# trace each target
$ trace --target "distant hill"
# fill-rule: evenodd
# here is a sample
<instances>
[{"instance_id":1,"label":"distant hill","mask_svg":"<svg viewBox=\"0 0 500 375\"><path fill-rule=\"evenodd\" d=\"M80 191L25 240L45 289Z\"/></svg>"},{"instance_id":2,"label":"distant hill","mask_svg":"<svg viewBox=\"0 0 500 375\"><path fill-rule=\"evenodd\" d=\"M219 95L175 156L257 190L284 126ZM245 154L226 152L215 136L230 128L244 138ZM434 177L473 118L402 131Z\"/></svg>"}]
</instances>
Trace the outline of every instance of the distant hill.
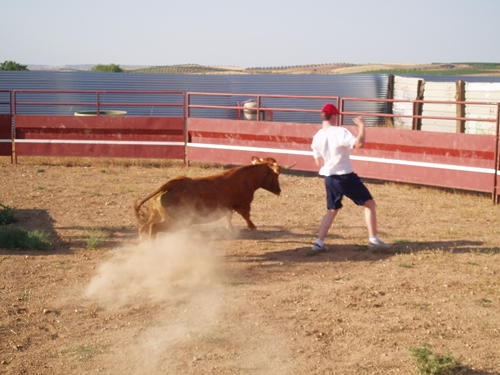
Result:
<instances>
[{"instance_id":1,"label":"distant hill","mask_svg":"<svg viewBox=\"0 0 500 375\"><path fill-rule=\"evenodd\" d=\"M439 75L500 76L500 63L485 63L461 62L459 63L404 64L381 63L377 64L358 64L338 63L316 64L288 66L258 67L216 66L208 66L196 64L187 64L156 66L119 65L127 73L174 74L383 74L406 75ZM78 64L57 66L45 65L28 65L28 70L39 71L88 71L96 64Z\"/></svg>"},{"instance_id":2,"label":"distant hill","mask_svg":"<svg viewBox=\"0 0 500 375\"><path fill-rule=\"evenodd\" d=\"M329 64L318 64L287 66L263 67L252 67L248 68L240 67L214 66L206 66L194 64L158 66L136 69L131 69L127 72L142 73L171 74L378 74L423 75L483 75L487 76L500 75L500 63L443 63L421 64L353 64L341 63L335 64L331 63Z\"/></svg>"}]
</instances>

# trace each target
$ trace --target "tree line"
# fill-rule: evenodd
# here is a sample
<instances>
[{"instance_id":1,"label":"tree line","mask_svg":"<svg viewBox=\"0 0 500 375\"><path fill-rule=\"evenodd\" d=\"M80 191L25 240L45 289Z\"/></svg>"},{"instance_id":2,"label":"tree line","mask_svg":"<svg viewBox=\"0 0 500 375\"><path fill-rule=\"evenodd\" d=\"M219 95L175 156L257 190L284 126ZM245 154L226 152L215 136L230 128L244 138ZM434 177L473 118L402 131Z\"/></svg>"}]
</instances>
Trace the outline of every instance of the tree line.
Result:
<instances>
[{"instance_id":1,"label":"tree line","mask_svg":"<svg viewBox=\"0 0 500 375\"><path fill-rule=\"evenodd\" d=\"M95 72L122 72L124 71L119 65L115 64L97 64L88 71ZM0 64L0 70L13 71L30 71L27 69L27 65L23 65L18 63L14 61L7 60Z\"/></svg>"},{"instance_id":2,"label":"tree line","mask_svg":"<svg viewBox=\"0 0 500 375\"><path fill-rule=\"evenodd\" d=\"M19 71L28 71L27 66L28 65L23 65L13 61L5 61L2 63L0 63L0 70Z\"/></svg>"}]
</instances>

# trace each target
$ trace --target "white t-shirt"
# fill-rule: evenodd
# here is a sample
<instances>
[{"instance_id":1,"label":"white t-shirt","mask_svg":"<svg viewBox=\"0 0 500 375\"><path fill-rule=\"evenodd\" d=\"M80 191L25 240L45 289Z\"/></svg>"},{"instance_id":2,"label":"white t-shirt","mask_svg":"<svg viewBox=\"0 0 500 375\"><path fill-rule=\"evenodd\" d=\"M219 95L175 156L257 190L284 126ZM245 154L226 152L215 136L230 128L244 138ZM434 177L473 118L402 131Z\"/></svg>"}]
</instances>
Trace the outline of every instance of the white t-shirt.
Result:
<instances>
[{"instance_id":1,"label":"white t-shirt","mask_svg":"<svg viewBox=\"0 0 500 375\"><path fill-rule=\"evenodd\" d=\"M315 134L311 145L314 158L322 158L324 162L324 166L320 169L319 174L324 176L348 174L353 172L350 157L350 150L354 145L356 141L356 137L345 128L337 126L332 126L325 130L321 129Z\"/></svg>"}]
</instances>

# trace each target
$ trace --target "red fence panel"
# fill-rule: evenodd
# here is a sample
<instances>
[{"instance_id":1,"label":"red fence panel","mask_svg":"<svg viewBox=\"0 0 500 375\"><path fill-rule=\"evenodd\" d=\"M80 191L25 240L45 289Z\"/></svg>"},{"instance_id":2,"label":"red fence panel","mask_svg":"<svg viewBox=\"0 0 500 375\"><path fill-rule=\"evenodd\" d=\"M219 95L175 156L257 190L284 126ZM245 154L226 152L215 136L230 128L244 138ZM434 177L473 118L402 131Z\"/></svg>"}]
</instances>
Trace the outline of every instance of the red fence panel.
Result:
<instances>
[{"instance_id":1,"label":"red fence panel","mask_svg":"<svg viewBox=\"0 0 500 375\"><path fill-rule=\"evenodd\" d=\"M159 90L137 91L109 90L98 91L86 90L15 90L13 94L14 132L14 161L19 156L125 157L130 158L156 158L185 159L185 119L184 92ZM118 112L113 110L107 111L102 109L109 106L131 108L145 108L152 113L154 109L177 107L179 115L157 115L113 116ZM20 113L26 108L36 108L41 106L57 106L59 113L55 115L35 115ZM74 116L66 114L78 108L94 107L96 110L76 112ZM128 112L118 110L122 115Z\"/></svg>"},{"instance_id":2,"label":"red fence panel","mask_svg":"<svg viewBox=\"0 0 500 375\"><path fill-rule=\"evenodd\" d=\"M355 172L362 177L376 179L485 192L491 192L493 188L495 152L494 136L441 133L430 134L426 132L380 128L366 128L366 143L364 148L352 150L351 158ZM297 161L296 170L317 171L310 146L314 135L321 125L228 120L218 120L190 118L188 122L189 135L188 152L189 160L238 164L248 163L252 155L261 156L272 156L281 164L291 164ZM357 127L346 126L352 133L357 134Z\"/></svg>"},{"instance_id":3,"label":"red fence panel","mask_svg":"<svg viewBox=\"0 0 500 375\"><path fill-rule=\"evenodd\" d=\"M274 157L282 166L297 163L295 168L303 171L315 170L315 164L311 152L310 143L313 135L318 130L320 125L314 124L287 122L272 122L272 111L315 113L320 113L318 109L305 108L263 107L260 102L265 99L286 99L304 104L304 99L309 99L322 106L325 101L339 104L339 96L308 96L248 94L194 93L186 93L187 121L188 137L187 152L189 160L226 163L233 164L248 164L252 156L267 157ZM252 117L256 120L241 120L245 106L238 102L235 106L195 105L193 98L199 96L228 97L232 96L241 97L255 97L255 105L245 109L256 112ZM197 118L189 116L191 108L197 108L212 109L216 108L233 109L237 112L237 120Z\"/></svg>"},{"instance_id":4,"label":"red fence panel","mask_svg":"<svg viewBox=\"0 0 500 375\"><path fill-rule=\"evenodd\" d=\"M499 195L498 178L499 140L498 119L496 135L478 135L457 133L426 132L415 130L402 130L380 127L367 127L365 148L353 150L351 157L355 171L360 177L449 188L492 193L494 202L498 202ZM187 124L189 141L187 145L188 157L192 160L239 164L248 163L252 155L261 156L272 156L281 164L290 164L296 161L296 170L317 171L310 146L315 132L320 128L320 124L275 123L267 121L213 120L187 117ZM388 114L344 112L341 115L392 116ZM346 126L352 133L357 134L357 126ZM190 103L188 98L187 108L196 108ZM373 100L351 98L348 100ZM273 112L281 109L272 107ZM416 114L416 118L424 117Z\"/></svg>"},{"instance_id":5,"label":"red fence panel","mask_svg":"<svg viewBox=\"0 0 500 375\"><path fill-rule=\"evenodd\" d=\"M249 164L251 156L274 157L282 166L296 163L295 170L317 171L310 146L313 136L320 127L319 121L315 124L287 122L273 122L256 115L256 120L238 120L189 117L190 108L221 108L242 111L241 106L192 105L189 101L190 95L211 95L208 93L188 93L181 103L162 103L161 106L182 106L187 117L111 116L46 116L19 114L14 110L15 130L13 155L155 158L179 159L230 164ZM497 112L496 123L496 135L481 135L403 130L379 127L367 127L365 148L352 150L353 168L360 177L492 193L494 202L498 202L500 189L498 185L499 167L499 120ZM388 117L392 114L342 112L344 100L374 101L379 99L340 98L341 117L359 115ZM0 137L7 141L10 131L10 116L0 116ZM321 111L308 108L266 108L272 111L317 112ZM357 126L345 126L353 133L357 133ZM256 110L260 111L260 99L266 95L259 95ZM329 101L338 103L339 97L330 97ZM230 96L243 94L212 94L216 96ZM25 102L16 104L30 105L41 101ZM423 118L419 113L409 117ZM477 119L454 118L461 121ZM8 142L3 142L0 147L7 147ZM132 105L151 105L147 103L137 103ZM97 108L100 99L97 94ZM387 102L397 100L381 99Z\"/></svg>"},{"instance_id":6,"label":"red fence panel","mask_svg":"<svg viewBox=\"0 0 500 375\"><path fill-rule=\"evenodd\" d=\"M0 106L3 112L7 112L9 113L0 114L0 156L12 156L12 106L11 97L12 95L10 90L0 90L0 94L2 99L0 101Z\"/></svg>"},{"instance_id":7,"label":"red fence panel","mask_svg":"<svg viewBox=\"0 0 500 375\"><path fill-rule=\"evenodd\" d=\"M108 157L184 159L184 119L180 117L138 117L116 116L49 116L15 115L15 150L16 156L39 156Z\"/></svg>"},{"instance_id":8,"label":"red fence panel","mask_svg":"<svg viewBox=\"0 0 500 375\"><path fill-rule=\"evenodd\" d=\"M492 192L494 184L495 166L495 137L486 135L459 134L451 133L432 133L419 131L378 128L367 128L365 148L352 150L353 167L360 176L371 178L449 188L486 192ZM357 130L353 127L347 127L355 134Z\"/></svg>"},{"instance_id":9,"label":"red fence panel","mask_svg":"<svg viewBox=\"0 0 500 375\"><path fill-rule=\"evenodd\" d=\"M0 114L0 156L12 156L12 116L7 114Z\"/></svg>"},{"instance_id":10,"label":"red fence panel","mask_svg":"<svg viewBox=\"0 0 500 375\"><path fill-rule=\"evenodd\" d=\"M314 166L310 145L312 137L320 126L313 124L281 123L255 121L189 118L187 124L189 141L187 145L188 159L194 161L215 162L233 164L249 164L251 156L268 157L274 157L281 165L289 165L297 161L296 168L300 170L311 170Z\"/></svg>"}]
</instances>

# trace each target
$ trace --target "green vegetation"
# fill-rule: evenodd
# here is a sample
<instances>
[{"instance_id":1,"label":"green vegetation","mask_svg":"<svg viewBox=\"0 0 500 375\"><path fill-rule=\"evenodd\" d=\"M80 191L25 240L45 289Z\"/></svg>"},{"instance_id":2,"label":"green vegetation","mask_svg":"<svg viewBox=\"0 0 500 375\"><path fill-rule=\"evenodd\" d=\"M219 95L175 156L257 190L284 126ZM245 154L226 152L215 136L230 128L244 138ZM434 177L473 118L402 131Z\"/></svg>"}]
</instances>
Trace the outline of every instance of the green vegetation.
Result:
<instances>
[{"instance_id":1,"label":"green vegetation","mask_svg":"<svg viewBox=\"0 0 500 375\"><path fill-rule=\"evenodd\" d=\"M450 375L456 373L456 371L463 368L448 351L445 356L434 354L428 345L424 341L419 348L408 347L408 349L411 353L411 355L415 360L417 364L416 368L419 373L425 375Z\"/></svg>"},{"instance_id":2,"label":"green vegetation","mask_svg":"<svg viewBox=\"0 0 500 375\"><path fill-rule=\"evenodd\" d=\"M427 70L409 69L406 70L381 70L364 72L355 74L382 74L405 75L421 75L454 76L458 76L462 75L467 76L483 74L490 74L492 75L500 73L495 70L464 69L446 70Z\"/></svg>"},{"instance_id":3,"label":"green vegetation","mask_svg":"<svg viewBox=\"0 0 500 375\"><path fill-rule=\"evenodd\" d=\"M94 250L98 248L103 242L103 240L109 237L109 233L102 229L98 228L92 228L87 231L87 235L86 244L88 249Z\"/></svg>"},{"instance_id":4,"label":"green vegetation","mask_svg":"<svg viewBox=\"0 0 500 375\"><path fill-rule=\"evenodd\" d=\"M8 225L17 222L17 220L14 216L14 209L10 207L4 205L0 203L0 225Z\"/></svg>"},{"instance_id":5,"label":"green vegetation","mask_svg":"<svg viewBox=\"0 0 500 375\"><path fill-rule=\"evenodd\" d=\"M367 71L361 74L382 74L405 75L450 75L454 76L463 75L489 75L500 74L500 63L453 63L451 64L435 64L437 69L414 68L410 69L390 69ZM459 64L459 67L455 66Z\"/></svg>"},{"instance_id":6,"label":"green vegetation","mask_svg":"<svg viewBox=\"0 0 500 375\"><path fill-rule=\"evenodd\" d=\"M74 261L70 260L66 259L67 260L59 260L51 262L52 266L57 269L66 270L68 270L72 268L72 262Z\"/></svg>"},{"instance_id":7,"label":"green vegetation","mask_svg":"<svg viewBox=\"0 0 500 375\"><path fill-rule=\"evenodd\" d=\"M97 355L105 353L106 349L110 345L105 344L89 343L91 344L84 344L80 345L61 351L61 354L65 355L68 354L73 356L77 360L83 362L90 360Z\"/></svg>"},{"instance_id":8,"label":"green vegetation","mask_svg":"<svg viewBox=\"0 0 500 375\"><path fill-rule=\"evenodd\" d=\"M413 265L402 262L398 264L399 267L408 268L413 268Z\"/></svg>"},{"instance_id":9,"label":"green vegetation","mask_svg":"<svg viewBox=\"0 0 500 375\"><path fill-rule=\"evenodd\" d=\"M28 65L23 65L13 61L6 61L2 63L0 63L0 70L17 71L28 71L27 66Z\"/></svg>"},{"instance_id":10,"label":"green vegetation","mask_svg":"<svg viewBox=\"0 0 500 375\"><path fill-rule=\"evenodd\" d=\"M492 305L492 301L484 298L478 299L480 300L475 301L476 304L483 307L491 307Z\"/></svg>"},{"instance_id":11,"label":"green vegetation","mask_svg":"<svg viewBox=\"0 0 500 375\"><path fill-rule=\"evenodd\" d=\"M15 228L9 225L18 221L14 216L14 209L0 203L0 225L5 226L5 227L0 228L0 247L11 249L26 249L41 250L46 248L51 245L45 233L40 231L29 231L23 228Z\"/></svg>"},{"instance_id":12,"label":"green vegetation","mask_svg":"<svg viewBox=\"0 0 500 375\"><path fill-rule=\"evenodd\" d=\"M45 249L51 245L45 233L41 231L29 231L23 228L5 227L0 229L0 247L11 249L22 249L41 250Z\"/></svg>"},{"instance_id":13,"label":"green vegetation","mask_svg":"<svg viewBox=\"0 0 500 375\"><path fill-rule=\"evenodd\" d=\"M89 70L91 72L105 72L118 73L123 72L123 70L119 65L113 64L104 65L102 64L98 64Z\"/></svg>"}]
</instances>

